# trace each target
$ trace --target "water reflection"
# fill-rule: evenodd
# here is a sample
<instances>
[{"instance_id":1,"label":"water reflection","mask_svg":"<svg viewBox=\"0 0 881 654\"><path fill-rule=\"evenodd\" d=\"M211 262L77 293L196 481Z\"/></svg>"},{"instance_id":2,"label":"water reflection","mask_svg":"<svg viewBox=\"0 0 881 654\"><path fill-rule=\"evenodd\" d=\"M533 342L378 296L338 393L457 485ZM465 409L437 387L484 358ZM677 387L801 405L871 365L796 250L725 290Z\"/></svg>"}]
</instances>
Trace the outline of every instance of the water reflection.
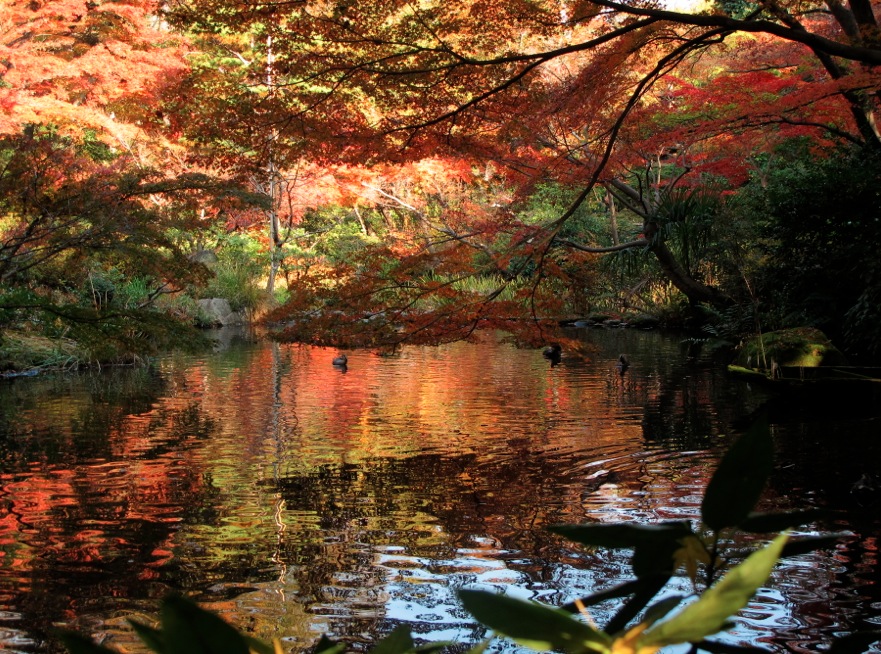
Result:
<instances>
[{"instance_id":1,"label":"water reflection","mask_svg":"<svg viewBox=\"0 0 881 654\"><path fill-rule=\"evenodd\" d=\"M331 365L335 351L228 337L219 353L198 357L168 357L155 368L3 382L0 404L0 636L7 650L54 651L51 628L60 624L101 635L107 644L140 650L124 621L134 613L153 614L158 597L182 589L259 637L283 637L293 651L303 651L324 631L364 645L403 621L424 638L472 641L483 635L454 601L456 588L481 586L558 605L615 583L629 571L627 556L579 551L542 528L557 522L695 519L703 489L734 422L765 399L726 378L717 365L681 355L676 338L616 329L583 333L594 344L590 359L565 356L552 368L538 351L518 350L495 342L406 349L396 358L350 351L345 373ZM877 542L865 537L845 543L832 555L818 554L789 562L773 589L762 594L730 638L732 642L768 641L774 648L809 649L833 632L863 627L879 620ZM776 425L782 462L767 504L782 507L845 501L840 492L854 473L853 455L832 460L836 473L817 483L816 443L804 441L809 426ZM877 518L843 513L839 527L870 534L877 530ZM621 351L630 355L625 372L615 366ZM601 623L615 607L600 607L595 618Z\"/></svg>"}]
</instances>

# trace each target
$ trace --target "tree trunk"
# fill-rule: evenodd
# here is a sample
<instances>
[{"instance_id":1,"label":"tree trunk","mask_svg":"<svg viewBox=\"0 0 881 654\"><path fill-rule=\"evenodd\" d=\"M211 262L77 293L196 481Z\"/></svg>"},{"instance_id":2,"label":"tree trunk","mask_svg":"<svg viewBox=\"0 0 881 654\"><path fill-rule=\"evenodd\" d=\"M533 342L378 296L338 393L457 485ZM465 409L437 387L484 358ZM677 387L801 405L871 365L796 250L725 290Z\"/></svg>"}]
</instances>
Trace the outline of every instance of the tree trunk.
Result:
<instances>
[{"instance_id":1,"label":"tree trunk","mask_svg":"<svg viewBox=\"0 0 881 654\"><path fill-rule=\"evenodd\" d=\"M605 201L609 212L610 229L613 245L619 245L620 241L617 218L617 209L614 197L610 191L606 189Z\"/></svg>"},{"instance_id":2,"label":"tree trunk","mask_svg":"<svg viewBox=\"0 0 881 654\"><path fill-rule=\"evenodd\" d=\"M649 248L656 258L662 270L672 284L687 297L691 304L705 303L717 308L722 308L730 304L730 300L721 292L694 279L680 264L664 242L656 241Z\"/></svg>"}]
</instances>

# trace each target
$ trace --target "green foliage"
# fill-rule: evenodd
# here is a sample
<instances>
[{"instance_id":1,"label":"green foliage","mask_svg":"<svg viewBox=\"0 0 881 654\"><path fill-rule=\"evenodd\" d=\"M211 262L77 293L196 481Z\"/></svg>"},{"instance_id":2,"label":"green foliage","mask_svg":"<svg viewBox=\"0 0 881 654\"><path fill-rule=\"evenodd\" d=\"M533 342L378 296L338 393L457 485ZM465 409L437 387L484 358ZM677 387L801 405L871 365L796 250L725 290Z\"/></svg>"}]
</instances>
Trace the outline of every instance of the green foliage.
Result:
<instances>
[{"instance_id":1,"label":"green foliage","mask_svg":"<svg viewBox=\"0 0 881 654\"><path fill-rule=\"evenodd\" d=\"M688 278L718 289L726 294L730 292L729 284L740 285L742 281L737 273L736 257L746 236L741 233L739 222L732 219L720 187L710 182L698 188L674 186L663 188L644 210L649 211L644 221L635 219L629 210L622 210L618 216L621 241L632 241L643 235L648 239L646 246L620 250L604 257L601 264L608 296L618 301L618 307L607 301L602 306L610 310L635 309L657 314L663 310L672 321L682 321L690 310L682 304L685 297L671 282L669 271L664 270L653 253L655 248L663 245L671 254Z\"/></svg>"},{"instance_id":2,"label":"green foliage","mask_svg":"<svg viewBox=\"0 0 881 654\"><path fill-rule=\"evenodd\" d=\"M779 156L766 166L767 170L739 195L742 212L750 213L759 229L760 243L764 256L756 277L756 295L760 299L764 325L768 329L809 326L820 328L849 355L864 359L881 359L881 269L876 246L881 234L881 155L864 150L846 151L821 159L797 152L792 156Z\"/></svg>"},{"instance_id":3,"label":"green foliage","mask_svg":"<svg viewBox=\"0 0 881 654\"><path fill-rule=\"evenodd\" d=\"M762 333L747 339L740 345L734 363L747 368L761 368L770 369L773 361L780 366L795 367L839 366L848 364L843 354L832 344L827 336L817 329L806 327L801 327Z\"/></svg>"},{"instance_id":4,"label":"green foliage","mask_svg":"<svg viewBox=\"0 0 881 654\"><path fill-rule=\"evenodd\" d=\"M529 288L529 280L510 280L499 274L483 274L453 277L429 273L419 283L427 288L433 286L446 286L457 292L448 296L438 295L433 295L426 298L425 304L435 307L453 303L461 302L464 295L478 301L493 295L499 300L526 303L529 297L523 297L522 291Z\"/></svg>"},{"instance_id":5,"label":"green foliage","mask_svg":"<svg viewBox=\"0 0 881 654\"><path fill-rule=\"evenodd\" d=\"M465 608L481 623L519 643L540 651L564 651L570 654L586 654L590 652L608 652L612 641L608 635L574 618L564 611L483 591L463 590L458 594Z\"/></svg>"},{"instance_id":6,"label":"green foliage","mask_svg":"<svg viewBox=\"0 0 881 654\"><path fill-rule=\"evenodd\" d=\"M763 415L730 449L722 461L707 487L701 506L702 519L709 528L716 531L731 527L739 526L749 515L758 501L772 469L773 453L767 418Z\"/></svg>"},{"instance_id":7,"label":"green foliage","mask_svg":"<svg viewBox=\"0 0 881 654\"><path fill-rule=\"evenodd\" d=\"M374 236L368 236L351 212L336 206L329 206L307 212L301 226L312 242L310 249L313 255L325 258L332 265L346 264L367 246L376 244L380 241Z\"/></svg>"},{"instance_id":8,"label":"green foliage","mask_svg":"<svg viewBox=\"0 0 881 654\"><path fill-rule=\"evenodd\" d=\"M33 371L41 368L66 369L78 367L89 356L76 343L67 338L48 338L44 336L28 334L22 331L6 332L0 338L0 374L7 371L18 372Z\"/></svg>"},{"instance_id":9,"label":"green foliage","mask_svg":"<svg viewBox=\"0 0 881 654\"><path fill-rule=\"evenodd\" d=\"M539 225L549 223L555 220L569 208L581 190L580 186L575 188L553 183L545 183L537 186L523 206L518 208L518 216L527 224ZM574 214L563 226L559 234L559 238L577 238L587 241L593 240L605 244L611 243L605 209L599 200L594 198L579 205Z\"/></svg>"},{"instance_id":10,"label":"green foliage","mask_svg":"<svg viewBox=\"0 0 881 654\"><path fill-rule=\"evenodd\" d=\"M753 553L694 601L670 619L664 619L684 598L678 597L669 598L652 606L641 623L621 634L609 634L592 627L564 612L540 605L480 591L461 591L460 596L464 605L479 621L519 643L542 651L556 650L574 654L625 652L652 652L664 646L688 643L696 644L726 628L731 616L744 607L759 588L765 583L780 555L787 538L785 534L775 539L769 546Z\"/></svg>"},{"instance_id":11,"label":"green foliage","mask_svg":"<svg viewBox=\"0 0 881 654\"><path fill-rule=\"evenodd\" d=\"M699 600L689 605L680 613L671 619L649 629L639 644L644 647L663 646L684 643L696 643L724 629L730 617L746 606L754 594L766 581L780 556L788 535L780 535L768 546L751 554L744 562L734 568L717 583L704 592Z\"/></svg>"},{"instance_id":12,"label":"green foliage","mask_svg":"<svg viewBox=\"0 0 881 654\"><path fill-rule=\"evenodd\" d=\"M711 187L704 187L699 190L679 187L675 187L663 194L653 216L658 230L654 238L662 238L671 250L677 255L677 259L691 276L699 279L711 273L722 253L717 246L718 242L717 226L722 204L720 194Z\"/></svg>"},{"instance_id":13,"label":"green foliage","mask_svg":"<svg viewBox=\"0 0 881 654\"><path fill-rule=\"evenodd\" d=\"M175 343L199 342L177 320L189 318L185 313L157 308L156 300L164 295L201 284L208 270L188 259L173 234L187 230L195 208L222 198L224 202L248 202L234 186L196 173L172 177L144 168L130 159L101 151L87 132L79 145L50 127L31 126L18 135L0 136L0 330L76 341L77 362L132 361ZM49 356L42 365L51 365L57 358Z\"/></svg>"},{"instance_id":14,"label":"green foliage","mask_svg":"<svg viewBox=\"0 0 881 654\"><path fill-rule=\"evenodd\" d=\"M701 510L704 528L696 531L688 521L655 524L593 524L556 526L553 531L585 546L633 549L633 569L637 578L558 608L478 590L461 590L458 595L464 607L483 625L520 644L541 651L558 651L570 654L651 654L668 645L689 644L709 652L732 650L731 646L705 639L730 627L730 618L743 608L766 582L777 560L835 544L831 538L804 538L792 541L785 532L739 561L725 559L719 549L721 536L734 527L761 533L800 526L821 517L815 510L772 514L753 513L771 469L771 438L767 422L761 419L728 450L709 483ZM259 654L280 654L281 642L264 643L243 635L214 615L177 596L166 598L161 607L159 628L134 622L130 623L146 645L158 654L246 654L249 650ZM374 654L404 654L436 651L451 643L432 643L418 647L407 626L400 626L373 647ZM652 602L680 566L696 582L699 564L704 565L704 591L676 610L687 598L674 595ZM577 615L599 602L616 598L629 598L603 629ZM832 651L862 651L881 638L881 632L852 634L834 645ZM113 654L109 650L70 632L61 636L71 654ZM346 647L323 636L314 650L317 654L342 654ZM481 654L490 641L474 646L469 654Z\"/></svg>"},{"instance_id":15,"label":"green foliage","mask_svg":"<svg viewBox=\"0 0 881 654\"><path fill-rule=\"evenodd\" d=\"M733 18L740 19L744 19L757 8L757 5L746 0L715 0L712 5Z\"/></svg>"},{"instance_id":16,"label":"green foliage","mask_svg":"<svg viewBox=\"0 0 881 654\"><path fill-rule=\"evenodd\" d=\"M116 158L118 154L99 138L97 132L93 129L84 129L82 136L82 143L81 147L84 153L88 155L93 160L97 162L109 162Z\"/></svg>"},{"instance_id":17,"label":"green foliage","mask_svg":"<svg viewBox=\"0 0 881 654\"><path fill-rule=\"evenodd\" d=\"M202 292L202 297L217 297L226 299L234 311L253 311L261 307L268 300L260 283L268 271L268 264L256 241L245 236L237 235L229 235L222 239L218 252L218 261L212 267L213 277Z\"/></svg>"}]
</instances>

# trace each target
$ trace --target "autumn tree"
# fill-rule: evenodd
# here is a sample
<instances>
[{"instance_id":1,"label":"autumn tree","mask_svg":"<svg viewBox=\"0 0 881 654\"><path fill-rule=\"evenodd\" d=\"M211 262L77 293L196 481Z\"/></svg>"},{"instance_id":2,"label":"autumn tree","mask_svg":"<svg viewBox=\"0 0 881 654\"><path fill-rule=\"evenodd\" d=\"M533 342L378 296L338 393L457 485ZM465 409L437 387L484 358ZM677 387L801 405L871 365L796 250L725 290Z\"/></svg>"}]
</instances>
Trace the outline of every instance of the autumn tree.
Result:
<instances>
[{"instance_id":1,"label":"autumn tree","mask_svg":"<svg viewBox=\"0 0 881 654\"><path fill-rule=\"evenodd\" d=\"M442 3L312 3L179 0L168 5L170 21L207 30L258 30L273 45L274 109L264 115L272 123L272 143L284 142L316 159L369 164L419 160L430 155L469 160L478 171L490 165L522 196L539 181L550 180L581 188L567 211L535 229L510 229L494 251L496 268L511 260L512 252L542 266L560 245L592 254L638 248L654 256L669 279L692 301L724 306L728 299L699 268L689 266L669 238L685 214L669 207L683 196L677 188L702 185L709 175L735 189L746 178L743 163L755 152L798 134L821 146L844 140L867 150L877 148L878 27L869 1L814 3L788 2L722 3L694 13L663 9L651 3L594 0L578 2L467 2L454 8ZM638 233L609 246L560 237L560 231L598 184L643 223ZM495 207L494 219L505 225L514 204ZM466 246L477 238L475 230L462 230L455 237Z\"/></svg>"},{"instance_id":2,"label":"autumn tree","mask_svg":"<svg viewBox=\"0 0 881 654\"><path fill-rule=\"evenodd\" d=\"M156 100L163 87L171 82L187 68L185 57L187 50L186 41L163 29L152 0L132 0L125 2L88 2L84 0L45 0L37 2L10 0L0 10L0 74L3 80L0 97L4 110L0 116L0 133L13 135L29 125L52 125L61 132L78 140L91 140L108 154L125 152L145 164L163 147L170 148L170 140L161 138L155 128L163 126L163 116L156 113Z\"/></svg>"},{"instance_id":3,"label":"autumn tree","mask_svg":"<svg viewBox=\"0 0 881 654\"><path fill-rule=\"evenodd\" d=\"M205 225L205 218L217 215L226 206L242 206L243 198L237 186L190 164L161 110L160 95L186 69L187 41L164 28L152 1L88 2L77 0L11 1L0 9L0 196L0 330L17 329L77 337L94 358L148 350L173 333L173 312L155 310L159 300L205 279L207 270L189 260L179 235Z\"/></svg>"}]
</instances>

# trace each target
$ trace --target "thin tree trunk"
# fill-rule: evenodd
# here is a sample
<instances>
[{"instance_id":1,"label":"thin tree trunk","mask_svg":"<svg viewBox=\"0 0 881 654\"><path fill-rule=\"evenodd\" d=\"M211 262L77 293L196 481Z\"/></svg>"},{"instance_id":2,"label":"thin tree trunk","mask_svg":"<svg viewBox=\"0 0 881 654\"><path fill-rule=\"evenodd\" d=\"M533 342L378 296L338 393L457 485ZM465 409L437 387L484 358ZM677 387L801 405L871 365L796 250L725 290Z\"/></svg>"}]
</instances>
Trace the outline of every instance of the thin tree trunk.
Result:
<instances>
[{"instance_id":1,"label":"thin tree trunk","mask_svg":"<svg viewBox=\"0 0 881 654\"><path fill-rule=\"evenodd\" d=\"M608 208L610 225L610 229L613 245L620 245L620 240L617 218L617 209L614 197L610 191L606 188L605 200Z\"/></svg>"}]
</instances>

